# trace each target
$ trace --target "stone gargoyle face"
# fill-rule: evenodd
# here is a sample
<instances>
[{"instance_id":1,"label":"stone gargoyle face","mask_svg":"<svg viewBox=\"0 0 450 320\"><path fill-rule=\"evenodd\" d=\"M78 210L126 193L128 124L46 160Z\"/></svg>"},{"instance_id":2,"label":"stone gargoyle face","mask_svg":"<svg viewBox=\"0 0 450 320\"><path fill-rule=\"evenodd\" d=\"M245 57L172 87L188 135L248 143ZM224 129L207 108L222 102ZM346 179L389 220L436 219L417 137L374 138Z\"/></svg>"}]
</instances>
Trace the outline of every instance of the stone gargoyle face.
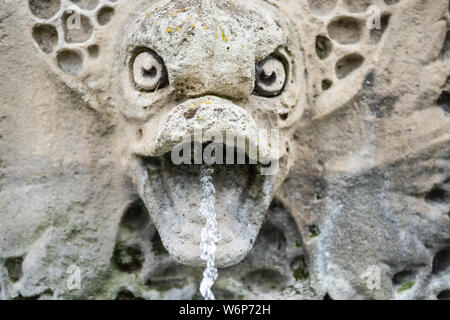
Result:
<instances>
[{"instance_id":1,"label":"stone gargoyle face","mask_svg":"<svg viewBox=\"0 0 450 320\"><path fill-rule=\"evenodd\" d=\"M272 199L269 216L251 253L241 265L222 272L224 279L217 284L222 297L265 298L269 297L355 299L447 299L449 287L450 191L449 167L450 17L448 1L396 0L54 0L0 1L0 40L3 52L0 116L0 219L0 298L115 298L124 297L164 298L195 297L191 285L196 276L190 268L175 271L160 248L155 225L165 247L178 262L196 266L203 265L199 243L206 220L198 214L204 189L200 180L205 164L213 168L212 180L215 187L215 212L221 237L215 255L217 267L236 265L251 249ZM246 164L207 164L204 155L216 144L214 159L220 150L231 150L232 158L247 153ZM83 273L82 290L71 290L62 277L69 265L79 266ZM216 138L246 138L244 147ZM263 130L275 130L275 140L259 138ZM199 145L201 162L186 147ZM179 277L192 278L179 290ZM180 146L185 163L179 164Z\"/></svg>"},{"instance_id":2,"label":"stone gargoyle face","mask_svg":"<svg viewBox=\"0 0 450 320\"><path fill-rule=\"evenodd\" d=\"M220 164L220 160L213 164L213 179L216 190L215 205L219 232L222 239L217 243L216 264L220 267L231 266L241 261L252 247L273 196L289 169L290 126L301 116L304 107L302 62L297 36L288 19L272 5L259 1L257 8L252 1L237 4L231 1L162 1L154 3L137 17L127 28L120 58L120 108L135 133L129 147L134 160L133 179L167 250L180 263L197 266L204 264L200 257L200 232L205 222L198 214L201 197L200 162L173 163L174 150L183 143L203 147L202 153L211 141L220 149L235 153L245 150L248 161L244 164ZM243 149L229 147L232 136L246 142ZM258 150L256 159L249 156L249 150ZM267 139L257 138L262 131L267 132ZM213 137L223 136L221 145Z\"/></svg>"}]
</instances>

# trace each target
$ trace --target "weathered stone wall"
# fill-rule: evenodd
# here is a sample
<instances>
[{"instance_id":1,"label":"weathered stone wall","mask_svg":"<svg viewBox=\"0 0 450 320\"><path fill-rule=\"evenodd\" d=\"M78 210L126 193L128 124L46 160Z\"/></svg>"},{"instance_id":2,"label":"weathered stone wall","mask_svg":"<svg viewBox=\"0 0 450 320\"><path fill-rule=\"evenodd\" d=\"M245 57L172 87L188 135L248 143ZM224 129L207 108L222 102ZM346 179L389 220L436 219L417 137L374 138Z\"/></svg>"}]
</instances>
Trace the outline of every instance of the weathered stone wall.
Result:
<instances>
[{"instance_id":1,"label":"weathered stone wall","mask_svg":"<svg viewBox=\"0 0 450 320\"><path fill-rule=\"evenodd\" d=\"M186 136L200 120L211 127L231 128L235 132L252 132L252 128L280 128L283 148L280 173L254 185L254 192L241 191L249 199L239 220L227 204L243 204L234 173L226 171L217 182L218 217L225 217L222 232L237 235L218 244L219 277L213 289L217 298L245 299L450 299L450 6L448 0L326 0L247 1L3 0L0 4L0 266L0 299L135 299L200 298L198 291L202 269L196 266L199 221L188 217L196 213L200 190L191 175L179 180L185 173L158 167L154 162L142 164L141 160L162 155L167 146L163 130L177 131ZM164 60L167 76L165 87L148 90L134 87L142 79L130 77L136 57L143 44ZM270 87L257 90L258 74L254 66L269 56L283 62L287 82L270 93ZM187 230L194 235L180 240L170 223L179 217L164 218L166 195L192 224ZM380 10L380 29L369 29L365 23ZM166 182L180 181L158 196ZM217 110L224 107L226 111L219 116ZM76 286L77 271L82 281ZM244 118L248 124L235 125ZM239 178L249 173L240 170Z\"/></svg>"}]
</instances>

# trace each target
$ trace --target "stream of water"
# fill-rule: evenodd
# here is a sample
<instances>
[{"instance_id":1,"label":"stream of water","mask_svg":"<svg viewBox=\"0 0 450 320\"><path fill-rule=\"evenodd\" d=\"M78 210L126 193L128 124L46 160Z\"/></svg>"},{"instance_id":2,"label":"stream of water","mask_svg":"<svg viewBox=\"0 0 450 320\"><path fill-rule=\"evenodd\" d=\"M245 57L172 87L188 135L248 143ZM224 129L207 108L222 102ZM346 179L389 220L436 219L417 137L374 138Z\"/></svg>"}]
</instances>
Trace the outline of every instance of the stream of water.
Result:
<instances>
[{"instance_id":1,"label":"stream of water","mask_svg":"<svg viewBox=\"0 0 450 320\"><path fill-rule=\"evenodd\" d=\"M215 190L212 177L213 169L205 165L201 165L201 182L202 196L199 211L199 215L205 218L205 225L201 231L201 238L200 247L202 251L200 258L206 261L206 267L203 273L203 278L200 285L200 292L205 300L214 300L215 298L211 289L218 276L218 271L215 265L215 259L216 243L221 239L217 229L217 223L215 209Z\"/></svg>"}]
</instances>

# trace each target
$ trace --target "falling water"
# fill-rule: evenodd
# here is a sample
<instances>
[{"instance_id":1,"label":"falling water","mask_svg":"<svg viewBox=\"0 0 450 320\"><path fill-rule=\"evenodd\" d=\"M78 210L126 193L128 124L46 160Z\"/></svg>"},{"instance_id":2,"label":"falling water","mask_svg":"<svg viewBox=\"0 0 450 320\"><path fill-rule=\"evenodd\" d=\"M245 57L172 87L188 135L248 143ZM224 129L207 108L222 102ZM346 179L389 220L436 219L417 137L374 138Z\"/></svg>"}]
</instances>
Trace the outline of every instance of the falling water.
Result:
<instances>
[{"instance_id":1,"label":"falling water","mask_svg":"<svg viewBox=\"0 0 450 320\"><path fill-rule=\"evenodd\" d=\"M201 238L200 247L202 251L200 258L206 261L207 265L203 273L203 278L200 285L200 291L205 300L214 300L215 298L211 288L218 276L217 268L215 268L215 259L214 254L216 250L216 243L221 239L217 229L217 225L215 209L215 190L212 177L213 169L205 165L202 165L201 170L201 179L202 197L198 214L206 219L205 226L201 231Z\"/></svg>"}]
</instances>

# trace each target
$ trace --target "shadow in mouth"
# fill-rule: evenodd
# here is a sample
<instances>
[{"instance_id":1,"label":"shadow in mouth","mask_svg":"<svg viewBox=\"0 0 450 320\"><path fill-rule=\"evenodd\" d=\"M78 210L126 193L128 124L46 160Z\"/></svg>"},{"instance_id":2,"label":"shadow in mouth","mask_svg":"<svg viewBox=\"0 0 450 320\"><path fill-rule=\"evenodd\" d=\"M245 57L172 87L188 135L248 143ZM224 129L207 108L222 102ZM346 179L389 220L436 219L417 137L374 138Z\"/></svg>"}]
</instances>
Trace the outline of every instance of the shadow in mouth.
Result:
<instances>
[{"instance_id":1,"label":"shadow in mouth","mask_svg":"<svg viewBox=\"0 0 450 320\"><path fill-rule=\"evenodd\" d=\"M214 170L213 178L219 178L228 175L233 175L239 177L246 176L252 179L259 173L261 168L267 167L250 158L245 151L236 147L229 147L224 144L205 143L203 144L193 142L185 145L177 152L172 151L160 156L143 158L143 162L150 176L164 172L169 172L182 176L196 178L200 176L200 169L202 165L207 165ZM213 179L219 183L220 180Z\"/></svg>"}]
</instances>

